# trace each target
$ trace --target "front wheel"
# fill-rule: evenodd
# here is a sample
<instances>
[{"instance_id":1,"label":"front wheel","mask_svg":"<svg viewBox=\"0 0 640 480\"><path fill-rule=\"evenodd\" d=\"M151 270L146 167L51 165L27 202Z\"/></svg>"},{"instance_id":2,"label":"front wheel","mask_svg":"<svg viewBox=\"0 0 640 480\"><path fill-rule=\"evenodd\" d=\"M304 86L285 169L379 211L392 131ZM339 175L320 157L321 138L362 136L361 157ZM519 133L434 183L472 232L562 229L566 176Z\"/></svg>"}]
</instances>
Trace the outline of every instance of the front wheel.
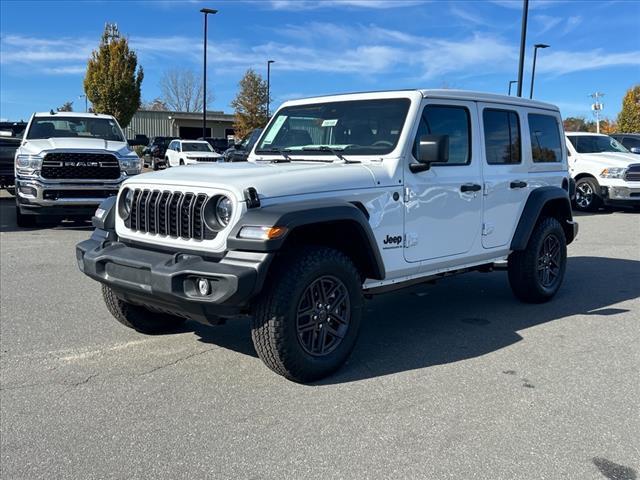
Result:
<instances>
[{"instance_id":1,"label":"front wheel","mask_svg":"<svg viewBox=\"0 0 640 480\"><path fill-rule=\"evenodd\" d=\"M508 276L510 285L516 297L527 303L540 303L550 300L557 292L562 282L566 268L566 238L561 225L556 218L547 217L539 221L532 234L525 250L513 252L508 258Z\"/></svg>"},{"instance_id":2,"label":"front wheel","mask_svg":"<svg viewBox=\"0 0 640 480\"><path fill-rule=\"evenodd\" d=\"M322 247L311 247L292 254L281 260L274 274L269 277L274 281L265 291L255 307L252 323L252 339L258 355L269 368L291 380L298 382L309 382L323 378L337 370L347 359L355 344L362 315L363 303L360 274L348 256L334 249Z\"/></svg>"},{"instance_id":3,"label":"front wheel","mask_svg":"<svg viewBox=\"0 0 640 480\"><path fill-rule=\"evenodd\" d=\"M184 318L157 312L153 312L143 307L126 302L118 297L110 287L102 284L102 292L104 301L110 313L114 316L117 321L126 326L142 333L153 334L164 333L174 331L184 324L185 320Z\"/></svg>"},{"instance_id":4,"label":"front wheel","mask_svg":"<svg viewBox=\"0 0 640 480\"><path fill-rule=\"evenodd\" d=\"M37 226L37 219L35 215L26 215L21 213L19 206L16 206L16 223L18 227L23 228L31 228Z\"/></svg>"},{"instance_id":5,"label":"front wheel","mask_svg":"<svg viewBox=\"0 0 640 480\"><path fill-rule=\"evenodd\" d=\"M576 181L576 191L574 205L577 210L592 212L597 211L603 204L602 198L599 194L599 186L596 180L590 177L584 177Z\"/></svg>"}]
</instances>

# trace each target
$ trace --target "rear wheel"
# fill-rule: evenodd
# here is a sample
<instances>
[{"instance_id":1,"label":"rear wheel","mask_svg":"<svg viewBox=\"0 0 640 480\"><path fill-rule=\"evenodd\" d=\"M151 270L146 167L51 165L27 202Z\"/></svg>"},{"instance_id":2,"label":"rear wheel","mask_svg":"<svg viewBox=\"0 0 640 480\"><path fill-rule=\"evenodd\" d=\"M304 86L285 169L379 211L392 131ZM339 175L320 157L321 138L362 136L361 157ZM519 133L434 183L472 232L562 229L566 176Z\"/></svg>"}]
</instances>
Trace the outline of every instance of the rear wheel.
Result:
<instances>
[{"instance_id":1,"label":"rear wheel","mask_svg":"<svg viewBox=\"0 0 640 480\"><path fill-rule=\"evenodd\" d=\"M19 206L16 206L16 223L18 227L23 228L29 228L37 226L37 219L35 215L30 215L22 214L20 210Z\"/></svg>"},{"instance_id":2,"label":"rear wheel","mask_svg":"<svg viewBox=\"0 0 640 480\"><path fill-rule=\"evenodd\" d=\"M297 382L308 382L320 379L336 371L349 356L355 344L361 319L363 304L360 276L352 261L340 251L323 247L311 247L283 259L272 276L273 282L264 292L255 309L252 324L252 339L258 355L268 367L277 373Z\"/></svg>"},{"instance_id":3,"label":"rear wheel","mask_svg":"<svg viewBox=\"0 0 640 480\"><path fill-rule=\"evenodd\" d=\"M158 169L157 159L154 158L152 161L152 167L154 171L157 171Z\"/></svg>"},{"instance_id":4,"label":"rear wheel","mask_svg":"<svg viewBox=\"0 0 640 480\"><path fill-rule=\"evenodd\" d=\"M574 205L577 210L593 212L598 210L603 204L602 198L599 194L599 186L596 180L591 177L583 177L576 181L576 191Z\"/></svg>"},{"instance_id":5,"label":"rear wheel","mask_svg":"<svg viewBox=\"0 0 640 480\"><path fill-rule=\"evenodd\" d=\"M152 334L163 333L174 331L184 324L185 319L183 318L163 313L153 312L141 306L131 304L120 299L109 286L102 285L102 292L105 303L110 313L115 317L117 321L126 326L142 333Z\"/></svg>"},{"instance_id":6,"label":"rear wheel","mask_svg":"<svg viewBox=\"0 0 640 480\"><path fill-rule=\"evenodd\" d=\"M179 165L185 165L185 163L183 159L180 159L179 161Z\"/></svg>"},{"instance_id":7,"label":"rear wheel","mask_svg":"<svg viewBox=\"0 0 640 480\"><path fill-rule=\"evenodd\" d=\"M540 303L550 300L557 292L562 282L566 267L566 240L563 229L557 219L548 217L540 220L533 232L525 250L513 252L508 258L508 276L511 287L516 297L525 302L532 303Z\"/></svg>"}]
</instances>

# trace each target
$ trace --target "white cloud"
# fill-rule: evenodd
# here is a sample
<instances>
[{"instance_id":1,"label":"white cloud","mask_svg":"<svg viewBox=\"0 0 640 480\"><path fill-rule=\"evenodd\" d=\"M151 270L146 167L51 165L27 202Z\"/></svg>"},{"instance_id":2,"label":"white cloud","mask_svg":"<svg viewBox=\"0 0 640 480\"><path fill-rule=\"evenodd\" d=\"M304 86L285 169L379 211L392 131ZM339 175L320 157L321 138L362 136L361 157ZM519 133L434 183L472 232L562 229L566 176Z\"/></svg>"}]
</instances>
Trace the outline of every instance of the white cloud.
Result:
<instances>
[{"instance_id":1,"label":"white cloud","mask_svg":"<svg viewBox=\"0 0 640 480\"><path fill-rule=\"evenodd\" d=\"M537 61L537 72L549 74L555 76L577 72L621 66L640 66L640 50L631 52L619 53L608 53L600 49L579 52L557 51L551 51L539 57Z\"/></svg>"},{"instance_id":2,"label":"white cloud","mask_svg":"<svg viewBox=\"0 0 640 480\"><path fill-rule=\"evenodd\" d=\"M54 75L71 75L84 74L86 71L86 65L69 65L71 66L51 67L44 67L42 70L44 73Z\"/></svg>"},{"instance_id":3,"label":"white cloud","mask_svg":"<svg viewBox=\"0 0 640 480\"><path fill-rule=\"evenodd\" d=\"M277 10L312 10L324 8L356 8L379 9L390 9L414 6L427 3L427 0L320 0L269 0L270 7Z\"/></svg>"},{"instance_id":4,"label":"white cloud","mask_svg":"<svg viewBox=\"0 0 640 480\"><path fill-rule=\"evenodd\" d=\"M535 15L531 18L535 24L539 25L539 29L535 33L537 35L541 35L555 28L561 23L563 19L558 17L555 17L547 15L539 14L540 15Z\"/></svg>"}]
</instances>

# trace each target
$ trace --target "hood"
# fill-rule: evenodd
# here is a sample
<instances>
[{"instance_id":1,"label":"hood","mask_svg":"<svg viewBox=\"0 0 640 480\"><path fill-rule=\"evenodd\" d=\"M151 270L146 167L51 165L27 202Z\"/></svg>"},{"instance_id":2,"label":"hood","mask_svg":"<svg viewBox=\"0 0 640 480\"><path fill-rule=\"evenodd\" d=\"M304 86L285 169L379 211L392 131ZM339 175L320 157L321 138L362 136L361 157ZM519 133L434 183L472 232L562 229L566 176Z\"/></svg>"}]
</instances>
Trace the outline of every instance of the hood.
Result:
<instances>
[{"instance_id":1,"label":"hood","mask_svg":"<svg viewBox=\"0 0 640 480\"><path fill-rule=\"evenodd\" d=\"M601 163L605 167L607 166L625 168L632 164L640 163L640 158L637 154L618 152L603 152L601 153L585 153L579 154L579 159L588 160L597 163Z\"/></svg>"},{"instance_id":2,"label":"hood","mask_svg":"<svg viewBox=\"0 0 640 480\"><path fill-rule=\"evenodd\" d=\"M223 163L191 165L138 175L125 183L168 185L187 187L207 187L224 189L234 191L238 198L243 198L244 188L255 187L261 199L274 197L363 188L370 188L376 186L376 179L371 169L365 164L353 164L313 162L278 163L239 162L235 163Z\"/></svg>"},{"instance_id":3,"label":"hood","mask_svg":"<svg viewBox=\"0 0 640 480\"><path fill-rule=\"evenodd\" d=\"M202 152L198 152L192 151L194 152L184 152L187 158L188 157L220 157L223 155L221 155L216 152L208 152L210 151Z\"/></svg>"},{"instance_id":4,"label":"hood","mask_svg":"<svg viewBox=\"0 0 640 480\"><path fill-rule=\"evenodd\" d=\"M117 152L124 149L128 149L128 144L125 142L109 141L95 138L71 137L69 138L55 138L31 140L26 140L21 147L26 153L36 154L42 151L55 150L96 150Z\"/></svg>"}]
</instances>

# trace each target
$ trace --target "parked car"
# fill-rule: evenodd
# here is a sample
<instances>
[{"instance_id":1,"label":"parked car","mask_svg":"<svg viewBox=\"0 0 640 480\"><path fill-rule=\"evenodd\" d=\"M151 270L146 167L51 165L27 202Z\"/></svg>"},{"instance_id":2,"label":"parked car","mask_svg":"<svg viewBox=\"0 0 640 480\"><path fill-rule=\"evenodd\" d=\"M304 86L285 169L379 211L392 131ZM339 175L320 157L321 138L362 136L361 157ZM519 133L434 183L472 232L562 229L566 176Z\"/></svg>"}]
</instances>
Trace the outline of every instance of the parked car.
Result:
<instances>
[{"instance_id":1,"label":"parked car","mask_svg":"<svg viewBox=\"0 0 640 480\"><path fill-rule=\"evenodd\" d=\"M227 138L201 137L197 140L202 140L206 141L211 145L215 152L222 154L230 147L230 142Z\"/></svg>"},{"instance_id":2,"label":"parked car","mask_svg":"<svg viewBox=\"0 0 640 480\"><path fill-rule=\"evenodd\" d=\"M0 122L0 188L5 188L13 193L15 177L14 168L14 163L15 153L21 142L22 136L27 124L24 122Z\"/></svg>"},{"instance_id":3,"label":"parked car","mask_svg":"<svg viewBox=\"0 0 640 480\"><path fill-rule=\"evenodd\" d=\"M259 128L253 130L238 143L235 144L224 152L224 160L228 162L233 162L246 161L253 147L263 131Z\"/></svg>"},{"instance_id":4,"label":"parked car","mask_svg":"<svg viewBox=\"0 0 640 480\"><path fill-rule=\"evenodd\" d=\"M153 137L149 143L148 147L143 151L144 165L145 167L149 166L154 170L158 170L160 166L165 166L165 156L166 150L170 142L178 138L178 137L159 136L157 137Z\"/></svg>"},{"instance_id":5,"label":"parked car","mask_svg":"<svg viewBox=\"0 0 640 480\"><path fill-rule=\"evenodd\" d=\"M581 132L566 132L566 143L569 161L569 170L576 183L574 206L577 210L588 211L596 211L604 205L632 206L636 208L640 207L640 160L636 155L631 153L615 139L607 135Z\"/></svg>"},{"instance_id":6,"label":"parked car","mask_svg":"<svg viewBox=\"0 0 640 480\"><path fill-rule=\"evenodd\" d=\"M22 141L15 156L16 198L17 224L22 227L34 226L37 217L87 215L94 212L96 208L105 198L116 194L123 180L139 173L141 169L141 161L125 140L125 136L115 118L109 115L70 112L58 113L52 111L47 113L35 113L30 119Z\"/></svg>"},{"instance_id":7,"label":"parked car","mask_svg":"<svg viewBox=\"0 0 640 480\"><path fill-rule=\"evenodd\" d=\"M293 381L306 382L319 379L338 369L354 348L367 297L469 271L490 271L506 261L511 289L521 301L537 303L550 300L562 285L567 260L566 247L577 235L569 198L570 181L560 113L554 105L520 98L450 90L415 90L338 95L286 102L275 114L245 164L215 164L207 168L170 169L127 180L117 199L105 200L94 220L97 228L92 237L77 245L78 266L86 275L100 282L107 308L120 323L145 333L177 328L188 318L217 325L222 318L251 317L252 338L257 353L268 367Z\"/></svg>"},{"instance_id":8,"label":"parked car","mask_svg":"<svg viewBox=\"0 0 640 480\"><path fill-rule=\"evenodd\" d=\"M636 154L640 154L640 133L623 133L619 134L615 134L609 135L620 143L632 153Z\"/></svg>"},{"instance_id":9,"label":"parked car","mask_svg":"<svg viewBox=\"0 0 640 480\"><path fill-rule=\"evenodd\" d=\"M173 167L181 165L185 165L209 162L217 162L223 159L222 155L215 152L211 146L207 141L197 140L173 140L167 148L165 155L165 162L168 167Z\"/></svg>"}]
</instances>

